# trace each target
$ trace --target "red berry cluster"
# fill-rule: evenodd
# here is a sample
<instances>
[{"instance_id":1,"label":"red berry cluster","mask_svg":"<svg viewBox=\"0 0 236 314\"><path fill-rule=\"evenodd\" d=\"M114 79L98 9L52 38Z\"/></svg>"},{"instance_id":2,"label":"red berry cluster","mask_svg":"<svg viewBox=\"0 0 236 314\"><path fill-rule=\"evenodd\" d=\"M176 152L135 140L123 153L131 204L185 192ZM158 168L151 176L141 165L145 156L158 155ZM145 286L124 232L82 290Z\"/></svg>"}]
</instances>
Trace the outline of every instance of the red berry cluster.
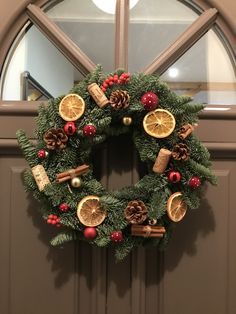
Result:
<instances>
[{"instance_id":1,"label":"red berry cluster","mask_svg":"<svg viewBox=\"0 0 236 314\"><path fill-rule=\"evenodd\" d=\"M101 88L103 92L106 92L107 88L108 88L114 85L115 84L122 85L128 83L130 80L130 73L123 73L119 76L116 74L113 75L115 76L109 76L102 84Z\"/></svg>"},{"instance_id":2,"label":"red berry cluster","mask_svg":"<svg viewBox=\"0 0 236 314\"><path fill-rule=\"evenodd\" d=\"M61 226L60 219L57 215L50 214L48 217L47 222L49 224L55 225L55 226L59 227Z\"/></svg>"}]
</instances>

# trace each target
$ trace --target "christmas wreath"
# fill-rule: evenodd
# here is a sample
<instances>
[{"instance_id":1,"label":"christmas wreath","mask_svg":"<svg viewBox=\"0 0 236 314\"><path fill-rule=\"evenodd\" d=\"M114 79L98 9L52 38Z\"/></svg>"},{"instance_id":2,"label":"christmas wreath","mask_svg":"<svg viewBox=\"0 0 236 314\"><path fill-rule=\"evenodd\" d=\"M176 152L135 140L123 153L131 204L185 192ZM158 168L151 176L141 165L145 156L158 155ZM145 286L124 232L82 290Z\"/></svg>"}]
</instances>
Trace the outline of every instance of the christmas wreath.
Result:
<instances>
[{"instance_id":1,"label":"christmas wreath","mask_svg":"<svg viewBox=\"0 0 236 314\"><path fill-rule=\"evenodd\" d=\"M84 240L98 246L115 246L116 259L123 259L134 247L151 244L164 248L168 242L174 225L183 218L186 212L199 206L201 190L201 185L207 181L214 184L216 180L210 169L209 153L193 133L197 123L197 114L204 106L190 103L191 98L178 96L154 75L135 74L131 75L122 70L106 75L98 65L96 70L76 85L68 95L49 100L46 106L41 104L37 118L36 145L32 144L23 131L19 130L17 134L19 144L31 168L24 172L24 184L42 204L41 213L47 223L57 227L59 231L51 241L54 246L73 240ZM136 184L114 191L107 191L93 174L93 165L91 159L93 148L112 136L118 136L126 133L131 136L142 162L146 164L147 172Z\"/></svg>"}]
</instances>

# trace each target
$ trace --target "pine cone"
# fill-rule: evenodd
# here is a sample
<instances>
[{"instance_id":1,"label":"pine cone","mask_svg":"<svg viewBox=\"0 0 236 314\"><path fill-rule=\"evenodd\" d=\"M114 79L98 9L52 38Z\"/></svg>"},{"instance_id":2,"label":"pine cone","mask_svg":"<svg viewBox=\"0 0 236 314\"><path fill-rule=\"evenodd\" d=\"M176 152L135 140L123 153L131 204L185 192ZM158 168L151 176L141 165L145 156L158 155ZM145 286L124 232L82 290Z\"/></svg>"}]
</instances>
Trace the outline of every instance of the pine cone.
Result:
<instances>
[{"instance_id":1,"label":"pine cone","mask_svg":"<svg viewBox=\"0 0 236 314\"><path fill-rule=\"evenodd\" d=\"M57 150L64 149L68 140L68 138L63 129L59 128L60 129L50 128L44 135L44 140L49 150Z\"/></svg>"},{"instance_id":2,"label":"pine cone","mask_svg":"<svg viewBox=\"0 0 236 314\"><path fill-rule=\"evenodd\" d=\"M140 224L144 222L146 220L147 216L147 209L144 203L140 200L135 200L129 202L125 210L124 211L125 217L129 223L134 224Z\"/></svg>"},{"instance_id":3,"label":"pine cone","mask_svg":"<svg viewBox=\"0 0 236 314\"><path fill-rule=\"evenodd\" d=\"M110 103L113 108L118 110L119 109L127 108L129 105L130 97L127 91L120 90L116 90L111 93L110 99Z\"/></svg>"},{"instance_id":4,"label":"pine cone","mask_svg":"<svg viewBox=\"0 0 236 314\"><path fill-rule=\"evenodd\" d=\"M189 159L190 153L190 151L188 147L186 147L188 146L182 143L180 143L175 145L172 151L172 157L176 160L181 160L185 161Z\"/></svg>"}]
</instances>

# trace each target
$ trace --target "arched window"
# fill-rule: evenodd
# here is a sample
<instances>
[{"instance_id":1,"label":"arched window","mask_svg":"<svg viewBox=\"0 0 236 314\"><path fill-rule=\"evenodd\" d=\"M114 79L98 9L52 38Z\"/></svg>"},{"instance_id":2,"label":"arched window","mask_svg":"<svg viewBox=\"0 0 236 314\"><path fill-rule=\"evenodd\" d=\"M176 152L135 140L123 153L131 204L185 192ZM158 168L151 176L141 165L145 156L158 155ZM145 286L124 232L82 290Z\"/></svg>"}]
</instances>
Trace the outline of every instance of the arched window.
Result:
<instances>
[{"instance_id":1,"label":"arched window","mask_svg":"<svg viewBox=\"0 0 236 314\"><path fill-rule=\"evenodd\" d=\"M49 95L55 97L68 91L85 74L92 70L97 63L102 64L104 71L112 71L118 67L125 67L131 72L143 71L147 73L157 73L168 83L171 88L179 93L191 96L194 101L210 104L236 104L235 67L230 49L225 44L223 34L215 24L217 9L208 9L200 15L200 9L195 6L190 7L189 1L165 0L148 0L116 1L107 2L96 0L83 1L79 0L69 0L65 1L44 1L48 3L42 10L36 5L28 5L27 13L32 23L26 24L13 44L4 65L1 78L1 96L3 100L39 100L42 96L40 87ZM25 71L27 71L36 83L36 85L25 84Z\"/></svg>"}]
</instances>

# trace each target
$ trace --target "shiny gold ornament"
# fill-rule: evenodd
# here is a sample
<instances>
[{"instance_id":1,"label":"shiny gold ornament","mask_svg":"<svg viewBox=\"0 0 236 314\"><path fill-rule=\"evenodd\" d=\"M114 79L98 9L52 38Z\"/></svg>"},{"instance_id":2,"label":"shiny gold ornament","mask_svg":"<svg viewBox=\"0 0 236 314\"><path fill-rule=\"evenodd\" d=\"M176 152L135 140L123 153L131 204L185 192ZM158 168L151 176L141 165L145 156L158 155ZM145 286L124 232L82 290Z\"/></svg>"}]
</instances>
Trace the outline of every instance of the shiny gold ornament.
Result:
<instances>
[{"instance_id":1,"label":"shiny gold ornament","mask_svg":"<svg viewBox=\"0 0 236 314\"><path fill-rule=\"evenodd\" d=\"M123 121L122 119L124 125L127 126L131 125L132 123L132 118L130 117L123 117Z\"/></svg>"},{"instance_id":2,"label":"shiny gold ornament","mask_svg":"<svg viewBox=\"0 0 236 314\"><path fill-rule=\"evenodd\" d=\"M75 188L77 188L81 186L82 182L80 178L76 177L74 178L72 178L71 181L71 185Z\"/></svg>"},{"instance_id":3,"label":"shiny gold ornament","mask_svg":"<svg viewBox=\"0 0 236 314\"><path fill-rule=\"evenodd\" d=\"M149 219L148 222L149 225L153 226L157 224L157 220L155 219Z\"/></svg>"}]
</instances>

